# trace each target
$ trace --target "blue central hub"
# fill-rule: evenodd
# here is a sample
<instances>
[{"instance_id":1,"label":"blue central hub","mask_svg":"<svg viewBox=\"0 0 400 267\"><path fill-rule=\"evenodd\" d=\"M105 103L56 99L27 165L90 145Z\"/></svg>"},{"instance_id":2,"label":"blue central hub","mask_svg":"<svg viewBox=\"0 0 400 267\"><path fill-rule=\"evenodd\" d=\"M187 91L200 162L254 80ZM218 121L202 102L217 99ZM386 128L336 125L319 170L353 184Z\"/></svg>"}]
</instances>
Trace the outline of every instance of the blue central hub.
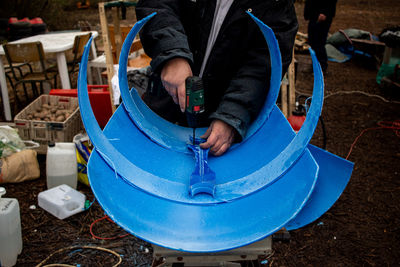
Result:
<instances>
[{"instance_id":1,"label":"blue central hub","mask_svg":"<svg viewBox=\"0 0 400 267\"><path fill-rule=\"evenodd\" d=\"M194 154L195 158L195 168L193 172L190 177L190 182L189 193L191 197L193 197L198 194L202 193L211 195L213 197L215 196L215 192L216 176L214 171L209 168L208 161L208 157L209 149L203 149L198 145L205 140L196 138L195 145L189 144L188 147Z\"/></svg>"}]
</instances>

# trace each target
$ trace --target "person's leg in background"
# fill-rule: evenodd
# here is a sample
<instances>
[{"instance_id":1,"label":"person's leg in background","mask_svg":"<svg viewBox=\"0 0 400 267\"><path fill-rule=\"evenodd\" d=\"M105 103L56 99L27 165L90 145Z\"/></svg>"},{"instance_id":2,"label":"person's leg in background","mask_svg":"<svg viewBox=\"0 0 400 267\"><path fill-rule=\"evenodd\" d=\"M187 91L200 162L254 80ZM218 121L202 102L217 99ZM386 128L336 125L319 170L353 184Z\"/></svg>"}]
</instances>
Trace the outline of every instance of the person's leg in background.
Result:
<instances>
[{"instance_id":1,"label":"person's leg in background","mask_svg":"<svg viewBox=\"0 0 400 267\"><path fill-rule=\"evenodd\" d=\"M315 52L320 64L323 71L326 72L328 65L328 60L326 51L325 46L328 34L332 21L331 19L327 19L327 20L319 22L316 20L310 20L308 26L308 41L311 47Z\"/></svg>"}]
</instances>

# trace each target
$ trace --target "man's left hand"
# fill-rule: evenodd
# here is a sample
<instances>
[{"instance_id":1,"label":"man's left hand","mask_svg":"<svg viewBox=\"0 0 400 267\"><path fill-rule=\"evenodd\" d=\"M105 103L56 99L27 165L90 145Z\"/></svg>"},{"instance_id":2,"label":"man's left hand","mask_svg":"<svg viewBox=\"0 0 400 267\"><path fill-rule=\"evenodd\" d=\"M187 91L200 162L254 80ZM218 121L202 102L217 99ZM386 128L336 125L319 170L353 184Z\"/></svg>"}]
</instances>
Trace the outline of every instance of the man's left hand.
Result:
<instances>
[{"instance_id":1,"label":"man's left hand","mask_svg":"<svg viewBox=\"0 0 400 267\"><path fill-rule=\"evenodd\" d=\"M225 153L230 147L234 140L235 136L235 129L228 124L220 120L214 120L210 126L201 138L208 139L205 143L200 144L201 149L206 149L210 148L211 153L215 155L215 156L219 156Z\"/></svg>"},{"instance_id":2,"label":"man's left hand","mask_svg":"<svg viewBox=\"0 0 400 267\"><path fill-rule=\"evenodd\" d=\"M326 20L327 19L326 15L321 13L322 14L319 14L317 21L318 22L322 22Z\"/></svg>"}]
</instances>

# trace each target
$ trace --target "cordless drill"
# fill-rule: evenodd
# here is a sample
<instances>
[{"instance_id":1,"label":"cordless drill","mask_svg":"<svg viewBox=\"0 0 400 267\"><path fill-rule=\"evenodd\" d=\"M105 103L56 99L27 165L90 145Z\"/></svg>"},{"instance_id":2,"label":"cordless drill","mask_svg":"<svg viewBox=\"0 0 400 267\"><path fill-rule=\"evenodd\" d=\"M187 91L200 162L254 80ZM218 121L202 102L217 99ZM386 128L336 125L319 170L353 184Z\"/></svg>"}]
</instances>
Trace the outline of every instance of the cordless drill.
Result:
<instances>
[{"instance_id":1,"label":"cordless drill","mask_svg":"<svg viewBox=\"0 0 400 267\"><path fill-rule=\"evenodd\" d=\"M186 98L185 111L188 124L189 127L193 128L193 145L195 145L195 130L198 123L198 119L199 115L205 111L204 102L204 90L203 83L200 77L192 76L187 78L185 82L186 92Z\"/></svg>"}]
</instances>

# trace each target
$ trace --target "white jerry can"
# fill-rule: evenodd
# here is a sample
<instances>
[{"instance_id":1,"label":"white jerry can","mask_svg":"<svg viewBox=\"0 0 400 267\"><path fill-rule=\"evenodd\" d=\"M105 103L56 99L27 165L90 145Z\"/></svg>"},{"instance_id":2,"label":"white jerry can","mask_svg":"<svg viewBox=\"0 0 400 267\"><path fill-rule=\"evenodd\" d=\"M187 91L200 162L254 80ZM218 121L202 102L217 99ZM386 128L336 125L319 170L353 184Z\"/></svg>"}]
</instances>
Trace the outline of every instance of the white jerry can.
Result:
<instances>
[{"instance_id":1,"label":"white jerry can","mask_svg":"<svg viewBox=\"0 0 400 267\"><path fill-rule=\"evenodd\" d=\"M22 238L21 229L20 212L18 200L13 198L1 198L6 192L5 188L0 187L0 266L5 267L13 266L16 264L18 255L22 252Z\"/></svg>"}]
</instances>

